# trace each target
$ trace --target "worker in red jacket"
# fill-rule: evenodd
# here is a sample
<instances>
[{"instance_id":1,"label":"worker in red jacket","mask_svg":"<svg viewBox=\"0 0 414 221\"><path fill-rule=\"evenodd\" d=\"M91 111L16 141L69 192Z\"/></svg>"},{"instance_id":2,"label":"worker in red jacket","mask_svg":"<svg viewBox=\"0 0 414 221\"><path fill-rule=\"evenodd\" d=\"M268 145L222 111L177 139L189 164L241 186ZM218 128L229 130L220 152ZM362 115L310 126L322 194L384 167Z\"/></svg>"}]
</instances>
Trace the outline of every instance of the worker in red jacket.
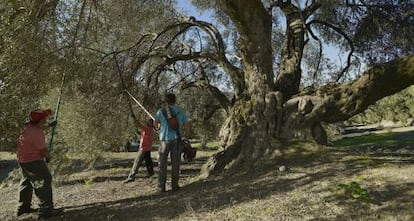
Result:
<instances>
[{"instance_id":1,"label":"worker in red jacket","mask_svg":"<svg viewBox=\"0 0 414 221\"><path fill-rule=\"evenodd\" d=\"M143 161L145 160L147 169L147 177L151 177L154 173L153 168L153 162L151 158L151 152L154 134L153 121L152 119L149 119L145 125L139 121L137 119L136 123L140 131L141 140L140 142L140 146L132 168L130 173L127 178L123 182L123 183L127 183L132 182L135 180L135 176L137 173Z\"/></svg>"},{"instance_id":2,"label":"worker in red jacket","mask_svg":"<svg viewBox=\"0 0 414 221\"><path fill-rule=\"evenodd\" d=\"M52 188L51 184L52 180L51 174L46 164L48 157L48 151L45 139L44 129L55 124L55 121L48 125L47 122L47 117L51 114L51 110L43 110L37 109L32 111L29 116L30 120L21 130L18 141L17 150L17 160L22 172L22 177L19 190L19 204L17 214L19 216L25 213L35 212L36 210L31 207L32 195L34 190L35 194L39 199L39 217L44 218L56 216L62 213L64 209L55 209L53 205Z\"/></svg>"}]
</instances>

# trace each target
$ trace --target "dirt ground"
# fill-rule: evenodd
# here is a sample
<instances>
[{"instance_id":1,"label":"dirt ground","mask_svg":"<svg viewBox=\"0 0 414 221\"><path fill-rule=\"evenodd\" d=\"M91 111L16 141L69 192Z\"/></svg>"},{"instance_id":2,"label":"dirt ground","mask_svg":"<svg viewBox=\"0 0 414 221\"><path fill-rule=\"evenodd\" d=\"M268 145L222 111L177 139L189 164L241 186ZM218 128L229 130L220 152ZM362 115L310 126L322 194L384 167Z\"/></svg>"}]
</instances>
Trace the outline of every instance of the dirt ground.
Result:
<instances>
[{"instance_id":1,"label":"dirt ground","mask_svg":"<svg viewBox=\"0 0 414 221\"><path fill-rule=\"evenodd\" d=\"M145 179L145 170L140 171L135 182L124 184L120 183L127 175L135 153L111 154L118 162L108 167L75 174L66 182L54 187L54 201L56 206L66 209L63 215L47 220L74 220L78 221L87 220L197 220L342 220L401 220L414 221L414 149L411 147L368 152L348 151L338 151L331 149L320 151L306 151L307 144L299 144L303 147L301 152L269 165L263 170L255 170L237 175L205 180L197 180L198 173L202 165L213 151L201 151L196 160L182 165L180 185L183 187L177 192L170 192L168 184L166 193L156 193L157 175ZM37 220L37 214L26 215L16 218L15 211L17 202L18 182L11 185L3 185L0 191L2 205L0 209L0 220ZM352 197L340 184L347 185L354 181L363 189L368 191L369 201ZM0 160L1 168L13 166L13 159ZM287 170L282 170L281 165L285 166Z\"/></svg>"}]
</instances>

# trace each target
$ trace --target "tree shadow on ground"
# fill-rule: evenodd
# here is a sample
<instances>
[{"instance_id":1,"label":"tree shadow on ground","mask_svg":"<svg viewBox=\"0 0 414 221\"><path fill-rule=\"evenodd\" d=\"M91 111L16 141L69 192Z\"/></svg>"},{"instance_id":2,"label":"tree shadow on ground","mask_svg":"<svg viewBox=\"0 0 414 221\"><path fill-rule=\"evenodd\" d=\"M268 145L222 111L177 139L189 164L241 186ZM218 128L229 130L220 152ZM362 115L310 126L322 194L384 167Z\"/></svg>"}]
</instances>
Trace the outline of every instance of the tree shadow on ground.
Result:
<instances>
[{"instance_id":1,"label":"tree shadow on ground","mask_svg":"<svg viewBox=\"0 0 414 221\"><path fill-rule=\"evenodd\" d=\"M0 160L0 183L2 183L8 176L10 172L19 167L16 160Z\"/></svg>"},{"instance_id":2,"label":"tree shadow on ground","mask_svg":"<svg viewBox=\"0 0 414 221\"><path fill-rule=\"evenodd\" d=\"M338 185L337 176L346 177L351 177L369 168L381 166L385 163L399 165L414 165L414 159L392 159L370 160L356 156L352 158L350 153L330 151L321 153L301 154L294 158L286 158L274 164L267 165L267 169L259 170L254 170L228 176L198 181L184 186L177 192L158 193L154 190L141 196L117 200L66 207L64 215L49 220L160 220L171 219L188 212L196 213L214 211L230 207L253 200L265 199L272 195L289 193L297 188L318 185L319 181L326 180L334 185ZM412 193L410 196L410 184L403 183L387 186L378 191L371 192L373 199L372 204L380 205L386 201L388 206L380 207L379 212L390 213L396 210L410 210L406 206L412 204ZM339 194L334 193L320 200L324 201L332 201L337 204L342 204L346 211L341 215L337 215L336 220L351 220L359 215L370 213L367 204L353 203ZM183 173L188 177L195 176L199 169L189 170ZM282 172L276 169L279 164L284 164L288 169ZM330 191L323 188L319 191ZM321 216L320 220L325 220ZM202 161L196 163L202 164Z\"/></svg>"},{"instance_id":3,"label":"tree shadow on ground","mask_svg":"<svg viewBox=\"0 0 414 221\"><path fill-rule=\"evenodd\" d=\"M48 220L160 220L173 219L185 213L198 213L215 211L239 205L249 201L265 199L272 195L283 195L302 187L310 188L317 185L322 180L331 183L334 187L342 182L338 177L351 177L362 172L366 169L380 167L386 164L397 166L414 165L414 158L400 157L384 157L378 158L367 155L356 155L351 151L339 151L307 152L303 149L297 149L298 153L281 159L276 162L266 165L265 169L256 169L228 176L194 182L183 186L178 192L157 193L154 186L153 191L145 192L139 196L110 201L83 204L64 207L65 214ZM394 214L398 211L409 211L413 203L412 187L414 183L405 183L397 181L377 189L370 189L371 201L367 203L347 197L339 191L324 196L319 200L344 206L343 213L329 218L320 217L314 220L358 220L362 214L374 218L380 218L380 214L373 214L370 209L373 205L379 208L378 212ZM182 179L194 177L199 173L201 166L207 158L202 158L191 163L183 163ZM102 176L94 180L94 182L108 181L113 182L119 182L121 176ZM328 187L318 188L322 197L324 192L331 191ZM278 165L286 165L287 171L278 170ZM30 217L24 220L33 220ZM317 215L317 211L308 211L313 212Z\"/></svg>"},{"instance_id":4,"label":"tree shadow on ground","mask_svg":"<svg viewBox=\"0 0 414 221\"><path fill-rule=\"evenodd\" d=\"M121 181L125 179L129 174L133 164L133 160L115 160L115 161L97 166L94 169L98 175L91 175L81 176L80 178L64 180L59 182L59 185L74 185L86 183L94 183L114 181ZM188 161L183 161L181 165L181 178L192 177L196 176L200 171L201 166L205 163L208 157L200 157L190 162ZM114 168L120 169L124 169L125 173L116 172L112 174L106 175L100 175L99 171L103 171L106 170ZM146 170L144 161L136 175L136 179L147 178L146 172L141 172ZM156 169L158 166L158 162L154 161L152 166ZM167 164L170 166L170 162Z\"/></svg>"},{"instance_id":5,"label":"tree shadow on ground","mask_svg":"<svg viewBox=\"0 0 414 221\"><path fill-rule=\"evenodd\" d=\"M386 216L395 218L398 220L409 220L413 218L414 214L411 209L414 202L412 194L409 194L413 187L414 183L406 183L402 184L381 186L381 190L370 190L369 193L371 199L369 201L365 201L351 198L341 194L334 194L324 200L341 204L346 205L342 214L338 214L334 219L316 219L319 220L360 220L361 217L370 217L374 220L381 220L382 216L386 215ZM373 214L372 205L378 208Z\"/></svg>"}]
</instances>

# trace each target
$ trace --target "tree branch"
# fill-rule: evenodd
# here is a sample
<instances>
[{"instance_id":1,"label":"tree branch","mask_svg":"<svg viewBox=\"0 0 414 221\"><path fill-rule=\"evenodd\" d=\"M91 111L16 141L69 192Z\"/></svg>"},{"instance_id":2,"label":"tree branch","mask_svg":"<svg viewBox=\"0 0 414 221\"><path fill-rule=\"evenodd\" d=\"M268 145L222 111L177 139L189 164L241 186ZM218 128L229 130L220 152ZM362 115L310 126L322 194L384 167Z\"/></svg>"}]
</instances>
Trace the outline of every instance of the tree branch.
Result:
<instances>
[{"instance_id":1,"label":"tree branch","mask_svg":"<svg viewBox=\"0 0 414 221\"><path fill-rule=\"evenodd\" d=\"M227 111L228 111L231 105L231 103L227 97L216 87L215 87L207 82L206 80L199 80L197 81L185 83L182 87L184 89L192 87L195 87L207 89L211 95L215 97L219 102L222 108L223 108Z\"/></svg>"},{"instance_id":2,"label":"tree branch","mask_svg":"<svg viewBox=\"0 0 414 221\"><path fill-rule=\"evenodd\" d=\"M304 9L304 14L303 12L305 20L311 15L318 9L320 8L322 4L318 1L312 1L311 5L308 6ZM306 4L307 5L307 1Z\"/></svg>"},{"instance_id":3,"label":"tree branch","mask_svg":"<svg viewBox=\"0 0 414 221\"><path fill-rule=\"evenodd\" d=\"M313 81L315 82L316 80L318 70L319 71L322 55L322 43L320 39L314 34L310 27L311 26L306 25L308 31L313 39L314 39L318 42L319 46L319 50L317 66L313 76Z\"/></svg>"},{"instance_id":4,"label":"tree branch","mask_svg":"<svg viewBox=\"0 0 414 221\"><path fill-rule=\"evenodd\" d=\"M310 95L304 95L293 98L289 102L290 106L295 105L295 100L301 99L301 97L307 97L312 102L314 106L311 112L306 117L314 120L331 123L346 120L353 116L366 110L368 106L385 97L398 92L409 86L414 84L414 54L407 57L396 59L389 62L377 65L364 72L362 76L349 84L341 85L329 85L319 89Z\"/></svg>"},{"instance_id":5,"label":"tree branch","mask_svg":"<svg viewBox=\"0 0 414 221\"><path fill-rule=\"evenodd\" d=\"M390 3L392 4L367 4L363 2L362 4L350 3L349 0L347 0L345 4L345 6L352 7L358 7L375 8L379 8L390 9L388 8L393 7L397 6L397 5ZM414 4L412 3L407 3L402 5L406 6L414 6ZM402 3L398 3L396 4L400 4Z\"/></svg>"},{"instance_id":6,"label":"tree branch","mask_svg":"<svg viewBox=\"0 0 414 221\"><path fill-rule=\"evenodd\" d=\"M260 87L256 85L250 85L256 83L252 82L246 81L249 77L245 75L250 75L261 72L266 74L264 82L255 82L258 84L262 84L274 90L273 71L271 63L266 61L272 56L271 43L271 35L272 19L260 0L251 0L247 1L243 0L224 0L222 1L216 1L221 10L227 14L233 22L240 37L240 49L242 60L243 70L232 71L237 75L237 79L232 76L236 91L236 97L247 89L248 91L255 90ZM262 47L257 47L258 45L262 45Z\"/></svg>"},{"instance_id":7,"label":"tree branch","mask_svg":"<svg viewBox=\"0 0 414 221\"><path fill-rule=\"evenodd\" d=\"M340 74L338 76L336 79L336 82L338 82L343 75L347 72L351 65L351 58L354 51L354 47L352 39L339 28L329 23L319 20L312 20L306 25L309 26L316 23L317 23L321 24L333 29L334 30L341 35L347 40L349 44L351 49L347 57L347 64Z\"/></svg>"},{"instance_id":8,"label":"tree branch","mask_svg":"<svg viewBox=\"0 0 414 221\"><path fill-rule=\"evenodd\" d=\"M230 76L233 81L233 84L236 91L242 90L243 86L243 76L241 70L235 66L226 58L224 42L218 30L214 26L209 23L201 21L197 21L195 18L170 25L157 34L152 34L153 37L147 54L140 59L140 64L152 57L160 57L165 61L158 65L151 75L157 73L161 73L160 70L163 70L166 65L172 64L178 61L194 60L202 58L207 58L213 60L221 66ZM171 46L173 41L177 39L180 35L186 32L192 27L195 27L204 31L215 46L216 51L215 53L211 52L203 51L194 52L187 50L190 53L184 54L168 54L167 49ZM162 40L164 36L171 32L170 31L174 32L167 42ZM143 41L144 37L143 37L134 45L139 45ZM156 47L158 43L162 43L161 46ZM135 47L130 47L129 50L131 50ZM135 69L140 67L135 65Z\"/></svg>"}]
</instances>

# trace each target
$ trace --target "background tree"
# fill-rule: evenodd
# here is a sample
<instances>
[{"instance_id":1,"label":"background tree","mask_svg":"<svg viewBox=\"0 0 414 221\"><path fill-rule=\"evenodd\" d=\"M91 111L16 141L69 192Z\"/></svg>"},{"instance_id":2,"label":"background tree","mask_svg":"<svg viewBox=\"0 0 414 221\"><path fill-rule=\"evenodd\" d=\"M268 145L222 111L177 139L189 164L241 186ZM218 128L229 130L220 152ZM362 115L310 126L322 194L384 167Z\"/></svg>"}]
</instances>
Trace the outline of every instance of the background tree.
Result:
<instances>
[{"instance_id":1,"label":"background tree","mask_svg":"<svg viewBox=\"0 0 414 221\"><path fill-rule=\"evenodd\" d=\"M123 94L119 76L119 70L114 63L103 58L105 54L134 44L137 36L154 30L160 27L159 23L153 23L151 19L165 10L156 22L165 23L173 21L176 16L174 10L168 10L172 2L152 3L148 2L124 1L120 4L116 1L11 1L0 3L1 21L0 94L1 100L0 107L1 111L0 146L2 150L15 150L19 128L27 118L29 111L35 108L54 108L59 94L62 76L66 74L56 136L53 150L62 154L52 154L60 167L71 166L62 164L66 157L80 156L90 163L98 157L100 152L106 149L117 150L123 145L126 139L131 137L136 133L130 116L126 98ZM150 92L141 77L124 73L131 91L143 100ZM154 99L147 99L152 106ZM54 168L61 171L66 168ZM141 118L145 116L138 112Z\"/></svg>"},{"instance_id":2,"label":"background tree","mask_svg":"<svg viewBox=\"0 0 414 221\"><path fill-rule=\"evenodd\" d=\"M40 98L49 90L51 86L49 82L55 82L59 77L53 67L56 63L57 57L48 51L55 47L55 41L52 36L53 32L53 27L46 24L51 21L48 18L49 11L53 11L55 6L53 1L44 2L40 1L25 2L19 1L6 1L1 3L0 8L1 13L0 26L0 52L0 105L1 113L0 118L1 122L0 131L2 135L0 139L1 146L7 148L14 149L19 127L27 117L29 110L39 105Z\"/></svg>"},{"instance_id":3,"label":"background tree","mask_svg":"<svg viewBox=\"0 0 414 221\"><path fill-rule=\"evenodd\" d=\"M374 105L370 106L367 110L360 114L356 115L349 119L346 123L353 124L370 124L381 123L382 120L391 121L397 123L399 122L401 125L410 126L412 125L414 117L413 115L414 111L414 87L412 86L398 93L380 100Z\"/></svg>"},{"instance_id":4,"label":"background tree","mask_svg":"<svg viewBox=\"0 0 414 221\"><path fill-rule=\"evenodd\" d=\"M191 127L194 135L190 137L199 139L201 148L207 148L207 142L211 141L216 142L218 137L221 125L225 118L225 113L216 99L209 94L207 90L201 90L198 88L190 88L180 93L178 103L190 114L191 118Z\"/></svg>"}]
</instances>

